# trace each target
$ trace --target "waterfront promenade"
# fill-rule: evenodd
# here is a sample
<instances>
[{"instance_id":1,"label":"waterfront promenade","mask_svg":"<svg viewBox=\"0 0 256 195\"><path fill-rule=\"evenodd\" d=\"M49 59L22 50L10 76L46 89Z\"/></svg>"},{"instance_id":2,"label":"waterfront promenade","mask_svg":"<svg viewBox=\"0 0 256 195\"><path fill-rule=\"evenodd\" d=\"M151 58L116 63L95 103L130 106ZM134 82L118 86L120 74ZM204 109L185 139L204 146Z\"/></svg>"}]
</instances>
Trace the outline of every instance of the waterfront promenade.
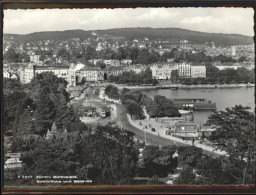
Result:
<instances>
[{"instance_id":1,"label":"waterfront promenade","mask_svg":"<svg viewBox=\"0 0 256 195\"><path fill-rule=\"evenodd\" d=\"M221 88L219 89L228 88L233 88L250 87L254 87L254 84L248 85L250 84L222 84L224 85L218 84L203 84L193 85L175 84L161 84L153 86L143 85L127 85L117 84L109 83L113 85L114 85L119 89L127 88L130 89L210 89Z\"/></svg>"},{"instance_id":2,"label":"waterfront promenade","mask_svg":"<svg viewBox=\"0 0 256 195\"><path fill-rule=\"evenodd\" d=\"M147 142L147 139L150 137L152 138L152 136L167 139L171 141L170 143L177 145L188 145L192 146L192 141L186 140L185 141L179 138L168 135L165 134L165 127L163 123L158 123L153 119L149 119L149 117L146 113L146 119L142 120L132 120L130 116L130 115L125 113L129 123L134 129L138 129L143 132L143 136L145 141ZM226 152L224 151L217 150L213 147L202 144L201 144L196 141L195 144L196 147L201 148L205 151L216 155L226 155ZM122 106L120 101L118 100L111 99L106 96L104 96L104 91L100 90L99 98L104 99L108 101L112 101L119 106L117 106L117 109L121 107ZM145 129L146 124L148 126L150 123L151 127L151 128L149 128ZM152 127L156 129L156 132L152 132L151 130ZM144 125L140 125L141 122Z\"/></svg>"}]
</instances>

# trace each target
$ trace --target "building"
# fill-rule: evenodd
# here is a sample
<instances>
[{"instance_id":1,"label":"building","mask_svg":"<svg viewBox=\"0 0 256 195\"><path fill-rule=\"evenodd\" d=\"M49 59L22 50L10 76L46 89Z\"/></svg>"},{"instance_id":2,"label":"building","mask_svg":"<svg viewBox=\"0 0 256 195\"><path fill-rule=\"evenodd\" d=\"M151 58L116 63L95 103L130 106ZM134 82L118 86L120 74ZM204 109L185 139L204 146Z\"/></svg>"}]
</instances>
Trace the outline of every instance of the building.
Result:
<instances>
[{"instance_id":1,"label":"building","mask_svg":"<svg viewBox=\"0 0 256 195\"><path fill-rule=\"evenodd\" d=\"M122 65L131 65L132 64L132 60L127 59L123 59L121 62Z\"/></svg>"},{"instance_id":2,"label":"building","mask_svg":"<svg viewBox=\"0 0 256 195\"><path fill-rule=\"evenodd\" d=\"M121 67L107 67L104 71L104 72L108 78L110 75L117 76L123 73L124 71L124 67L120 66Z\"/></svg>"},{"instance_id":3,"label":"building","mask_svg":"<svg viewBox=\"0 0 256 195\"><path fill-rule=\"evenodd\" d=\"M68 85L69 87L72 86L76 86L76 71L81 69L83 66L84 68L83 64L80 64L76 65L72 63L69 67L67 81L68 81Z\"/></svg>"},{"instance_id":4,"label":"building","mask_svg":"<svg viewBox=\"0 0 256 195\"><path fill-rule=\"evenodd\" d=\"M100 62L104 61L101 59L92 59L87 61L95 65L97 65L95 64L99 61Z\"/></svg>"},{"instance_id":5,"label":"building","mask_svg":"<svg viewBox=\"0 0 256 195\"><path fill-rule=\"evenodd\" d=\"M16 74L12 74L10 78L16 80L18 80L18 78Z\"/></svg>"},{"instance_id":6,"label":"building","mask_svg":"<svg viewBox=\"0 0 256 195\"><path fill-rule=\"evenodd\" d=\"M85 67L76 72L76 77L77 75L79 83L83 78L85 78L85 80L90 82L103 81L104 79L104 72L99 69L95 67Z\"/></svg>"},{"instance_id":7,"label":"building","mask_svg":"<svg viewBox=\"0 0 256 195\"><path fill-rule=\"evenodd\" d=\"M190 77L191 73L191 64L189 63L182 63L178 64L178 69L179 77Z\"/></svg>"},{"instance_id":8,"label":"building","mask_svg":"<svg viewBox=\"0 0 256 195\"><path fill-rule=\"evenodd\" d=\"M3 71L3 77L6 78L10 78L10 73L7 71Z\"/></svg>"},{"instance_id":9,"label":"building","mask_svg":"<svg viewBox=\"0 0 256 195\"><path fill-rule=\"evenodd\" d=\"M191 65L190 69L191 69L190 77L191 76L193 78L202 77L206 77L206 67L203 65Z\"/></svg>"},{"instance_id":10,"label":"building","mask_svg":"<svg viewBox=\"0 0 256 195\"><path fill-rule=\"evenodd\" d=\"M30 55L30 62L39 63L40 62L39 58L40 60L40 55Z\"/></svg>"},{"instance_id":11,"label":"building","mask_svg":"<svg viewBox=\"0 0 256 195\"><path fill-rule=\"evenodd\" d=\"M235 46L232 46L231 51L231 56L236 56L236 50Z\"/></svg>"},{"instance_id":12,"label":"building","mask_svg":"<svg viewBox=\"0 0 256 195\"><path fill-rule=\"evenodd\" d=\"M39 66L31 65L31 64L26 67L21 68L20 71L20 81L23 83L29 83L36 74L40 74L44 72L52 72L58 77L64 78L66 81L70 83L71 79L69 78L70 74L69 75L70 67L68 66ZM72 67L71 68L72 70Z\"/></svg>"},{"instance_id":13,"label":"building","mask_svg":"<svg viewBox=\"0 0 256 195\"><path fill-rule=\"evenodd\" d=\"M34 66L34 75L39 74L45 72L52 72L58 77L59 77L63 78L67 80L69 71L69 66Z\"/></svg>"},{"instance_id":14,"label":"building","mask_svg":"<svg viewBox=\"0 0 256 195\"><path fill-rule=\"evenodd\" d=\"M78 115L81 117L95 117L96 115L96 107L90 106L81 106L79 109Z\"/></svg>"},{"instance_id":15,"label":"building","mask_svg":"<svg viewBox=\"0 0 256 195\"><path fill-rule=\"evenodd\" d=\"M146 65L142 65L138 64L136 65L132 65L124 68L124 71L133 71L137 74L140 74L141 72L146 70L147 66Z\"/></svg>"},{"instance_id":16,"label":"building","mask_svg":"<svg viewBox=\"0 0 256 195\"><path fill-rule=\"evenodd\" d=\"M196 122L192 121L180 121L176 123L175 122L174 128L169 131L173 137L174 136L186 138L197 138L198 136L198 131L199 127Z\"/></svg>"},{"instance_id":17,"label":"building","mask_svg":"<svg viewBox=\"0 0 256 195\"><path fill-rule=\"evenodd\" d=\"M159 80L169 79L171 78L171 74L173 70L177 70L178 69L177 65L173 64L172 64L166 63L168 64L154 64L150 66L150 68L152 72L152 77Z\"/></svg>"},{"instance_id":18,"label":"building","mask_svg":"<svg viewBox=\"0 0 256 195\"><path fill-rule=\"evenodd\" d=\"M109 59L111 60L103 60L104 63L108 66L120 66L121 65L119 60Z\"/></svg>"},{"instance_id":19,"label":"building","mask_svg":"<svg viewBox=\"0 0 256 195\"><path fill-rule=\"evenodd\" d=\"M203 126L198 130L198 134L201 139L204 139L210 137L212 134L216 129L214 126Z\"/></svg>"},{"instance_id":20,"label":"building","mask_svg":"<svg viewBox=\"0 0 256 195\"><path fill-rule=\"evenodd\" d=\"M32 80L35 75L34 74L34 70L32 65L31 64L26 67L21 68L19 73L20 77L21 84L22 83L28 83Z\"/></svg>"}]
</instances>

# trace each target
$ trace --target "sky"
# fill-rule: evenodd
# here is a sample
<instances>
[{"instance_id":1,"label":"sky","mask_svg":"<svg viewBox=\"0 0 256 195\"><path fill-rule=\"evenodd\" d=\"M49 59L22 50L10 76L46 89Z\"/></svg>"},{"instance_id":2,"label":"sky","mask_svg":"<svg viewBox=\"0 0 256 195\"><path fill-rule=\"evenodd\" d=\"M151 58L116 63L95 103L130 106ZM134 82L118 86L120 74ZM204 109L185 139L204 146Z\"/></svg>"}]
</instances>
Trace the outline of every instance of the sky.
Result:
<instances>
[{"instance_id":1,"label":"sky","mask_svg":"<svg viewBox=\"0 0 256 195\"><path fill-rule=\"evenodd\" d=\"M23 34L44 31L58 31L78 29L85 30L93 30L117 28L134 27L170 28L179 28L204 32L235 34L239 34L251 36L254 36L253 25L254 25L253 18L254 12L252 8L134 8L127 8L123 9L51 9L19 10L4 10L4 33Z\"/></svg>"}]
</instances>

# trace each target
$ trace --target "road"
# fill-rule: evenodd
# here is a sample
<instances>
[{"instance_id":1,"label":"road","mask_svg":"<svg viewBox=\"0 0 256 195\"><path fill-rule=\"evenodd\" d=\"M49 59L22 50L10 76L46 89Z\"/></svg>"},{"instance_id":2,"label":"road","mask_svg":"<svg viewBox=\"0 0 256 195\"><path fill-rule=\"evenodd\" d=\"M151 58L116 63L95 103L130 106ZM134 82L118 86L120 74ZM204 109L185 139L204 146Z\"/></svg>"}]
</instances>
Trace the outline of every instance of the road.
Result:
<instances>
[{"instance_id":1,"label":"road","mask_svg":"<svg viewBox=\"0 0 256 195\"><path fill-rule=\"evenodd\" d=\"M146 133L142 130L135 127L131 124L130 123L125 109L123 105L116 103L115 104L117 108L117 115L116 119L112 120L111 121L109 117L102 119L98 120L97 122L89 125L93 128L95 128L98 124L102 125L106 125L110 122L115 122L118 126L135 134L134 137L139 140L143 142L145 140L146 144L159 146L169 145L186 146L187 144L182 143L173 141L167 138L162 137L154 134ZM92 103L99 104L100 102L104 103L103 102L98 96L92 94L92 89L87 90L88 98L89 100L90 98ZM72 104L74 108L75 113L77 113L80 106L86 98L87 97L84 97ZM219 154L205 150L203 150L203 153L208 154L214 156L219 156ZM106 101L107 105L112 103L110 101Z\"/></svg>"}]
</instances>

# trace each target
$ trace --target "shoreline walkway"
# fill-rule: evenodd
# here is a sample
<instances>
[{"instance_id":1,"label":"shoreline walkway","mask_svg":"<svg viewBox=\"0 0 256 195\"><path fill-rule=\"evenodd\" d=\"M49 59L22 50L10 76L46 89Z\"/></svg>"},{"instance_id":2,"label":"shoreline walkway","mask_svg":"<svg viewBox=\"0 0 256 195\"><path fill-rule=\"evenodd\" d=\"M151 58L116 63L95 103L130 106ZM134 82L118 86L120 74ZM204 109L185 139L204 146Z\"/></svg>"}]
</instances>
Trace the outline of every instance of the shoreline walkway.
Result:
<instances>
[{"instance_id":1,"label":"shoreline walkway","mask_svg":"<svg viewBox=\"0 0 256 195\"><path fill-rule=\"evenodd\" d=\"M193 145L191 140L184 140L180 138L171 136L172 135L166 135L165 132L165 124L156 122L155 119L152 118L150 119L148 114L145 112L145 108L144 110L146 118L147 119L141 120L132 120L130 115L127 113L128 120L130 124L134 127L139 129L147 134L148 133L153 135L160 136L166 138L175 142L178 142L183 144L192 146ZM199 142L195 141L194 146L201 148L204 150L215 153L219 155L226 155L228 154L224 151L217 150L214 148L213 147L198 143ZM108 101L112 101L116 103L121 105L121 102L117 100L111 99L106 96L104 98L103 94L105 93L101 90L100 91L99 98L104 99L105 99ZM156 132L152 132L151 129L151 128L155 128ZM146 130L145 126L149 127L150 124L150 128L147 128Z\"/></svg>"}]
</instances>

